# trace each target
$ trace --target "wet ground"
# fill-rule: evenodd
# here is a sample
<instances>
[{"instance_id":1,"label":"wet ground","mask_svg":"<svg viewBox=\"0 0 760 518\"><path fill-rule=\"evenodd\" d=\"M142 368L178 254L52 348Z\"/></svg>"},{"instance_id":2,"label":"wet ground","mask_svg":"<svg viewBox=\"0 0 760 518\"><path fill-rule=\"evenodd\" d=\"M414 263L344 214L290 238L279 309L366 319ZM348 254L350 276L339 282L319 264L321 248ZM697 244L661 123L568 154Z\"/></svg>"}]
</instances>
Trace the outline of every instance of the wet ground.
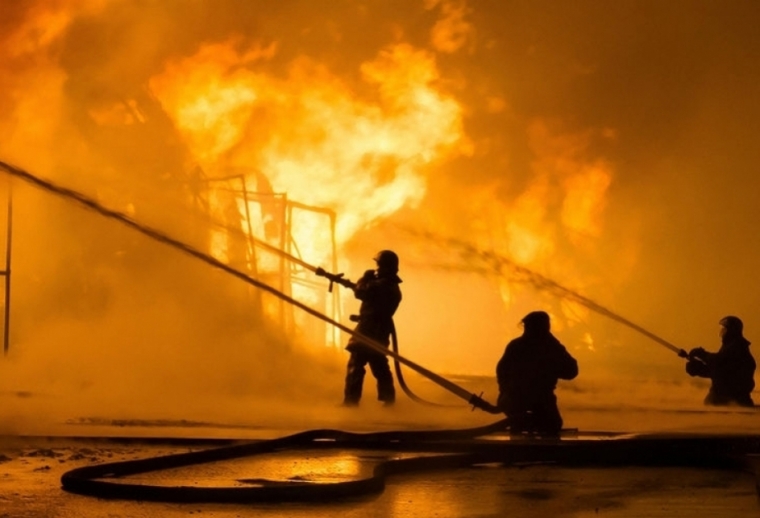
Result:
<instances>
[{"instance_id":1,"label":"wet ground","mask_svg":"<svg viewBox=\"0 0 760 518\"><path fill-rule=\"evenodd\" d=\"M59 477L75 467L218 447L232 443L232 439L259 439L277 437L300 430L261 426L239 426L188 421L107 420L87 417L60 424L55 436L5 436L0 439L0 517L184 517L188 516L227 517L259 516L358 517L566 516L571 517L743 517L760 515L760 507L754 474L746 471L666 467L563 467L544 463L507 467L497 464L422 473L393 475L380 494L315 503L239 504L182 504L102 499L63 492ZM363 450L308 450L283 452L132 476L130 482L155 485L220 486L245 487L263 480L334 482L366 475L378 462L410 453ZM667 428L670 422L700 434L725 433L722 427L745 433L760 430L758 414L743 412L709 413L696 410L688 412L641 413L637 432ZM451 423L405 412L379 414L375 409L343 416L342 427L359 431L403 429L438 428ZM586 415L581 410L569 414L567 421L600 425L596 429L614 430L613 416L597 411ZM577 436L569 433L562 440L577 440Z\"/></svg>"},{"instance_id":2,"label":"wet ground","mask_svg":"<svg viewBox=\"0 0 760 518\"><path fill-rule=\"evenodd\" d=\"M611 469L569 468L541 465L520 468L482 467L393 477L380 495L318 504L177 504L105 500L66 493L58 488L58 480L63 472L76 466L97 462L136 458L185 449L143 444L104 444L100 442L31 441L5 449L0 482L0 517L174 517L193 515L213 517L262 516L358 517L565 516L579 517L590 516L746 517L760 514L753 478L746 473L674 468L617 468ZM155 484L166 483L199 485L242 484L243 477L273 476L285 469L289 474L329 481L357 475L367 455L342 452L326 457L314 452L301 452L297 455L279 454L276 465L266 462L254 469L245 462L193 468L182 474L176 472L138 478L139 482Z\"/></svg>"}]
</instances>

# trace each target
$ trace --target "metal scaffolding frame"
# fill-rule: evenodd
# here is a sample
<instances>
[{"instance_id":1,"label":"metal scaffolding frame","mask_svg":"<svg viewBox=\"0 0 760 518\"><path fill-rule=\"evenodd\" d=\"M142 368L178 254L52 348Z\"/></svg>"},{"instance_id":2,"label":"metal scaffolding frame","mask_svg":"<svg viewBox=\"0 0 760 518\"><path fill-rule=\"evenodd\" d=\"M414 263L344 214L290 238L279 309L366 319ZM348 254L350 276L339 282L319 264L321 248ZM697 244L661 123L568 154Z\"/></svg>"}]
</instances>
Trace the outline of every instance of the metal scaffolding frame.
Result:
<instances>
[{"instance_id":1,"label":"metal scaffolding frame","mask_svg":"<svg viewBox=\"0 0 760 518\"><path fill-rule=\"evenodd\" d=\"M296 284L314 289L315 293L326 292L324 303L325 314L332 319L340 321L341 317L340 290L326 291L322 279L316 278L312 272L287 259L285 254L301 259L298 245L295 241L292 229L293 213L298 210L322 214L328 217L332 260L329 266L332 271L337 271L337 246L335 238L336 217L334 211L325 208L315 207L289 200L286 194L249 191L244 173L222 177L198 179L198 183L236 182L238 187L227 187L223 189L242 199L244 208L243 221L245 227L240 229L246 237L247 269L256 277L262 277L258 265L257 239L254 233L253 220L248 203L268 204L276 208L278 234L276 243L267 243L286 253L279 255L277 272L274 272L276 288L287 295L292 295L292 287ZM11 278L12 241L13 219L13 204L11 184L9 181L5 198L6 204L6 215L5 264L0 273L0 277L4 278L3 336L3 355L7 357L10 347ZM278 298L277 321L289 332L294 331L295 322L292 306L286 305ZM339 329L328 327L324 335L324 345L338 346L340 339ZM252 294L256 309L261 310L261 291L253 289ZM197 204L201 199L201 193L194 189ZM208 211L209 207L202 203L204 209Z\"/></svg>"},{"instance_id":2,"label":"metal scaffolding frame","mask_svg":"<svg viewBox=\"0 0 760 518\"><path fill-rule=\"evenodd\" d=\"M332 272L337 272L338 268L337 257L337 245L335 237L336 223L336 215L333 210L325 208L312 206L285 199L286 219L286 226L289 236L287 250L289 254L301 258L297 244L291 233L294 210L301 210L325 215L329 221L329 226L331 249L331 260L330 268ZM315 277L311 270L298 270L296 265L291 262L289 276L291 285L297 283L324 292L324 281ZM336 321L341 321L340 290L334 289L328 292L329 301L325 305L327 316ZM327 344L336 348L340 343L340 332L336 327L328 326L325 337ZM289 306L292 313L293 307Z\"/></svg>"},{"instance_id":3,"label":"metal scaffolding frame","mask_svg":"<svg viewBox=\"0 0 760 518\"><path fill-rule=\"evenodd\" d=\"M335 239L336 217L334 211L289 200L286 193L249 191L245 173L239 173L222 176L199 179L199 183L212 184L228 184L218 190L227 192L243 202L244 210L241 231L245 232L248 256L246 262L253 275L266 281L265 277L273 277L272 284L280 291L290 296L294 285L305 286L312 289L317 293L325 292L324 309L327 316L339 321L341 317L340 290L326 291L322 279L316 278L312 272L287 259L287 255L296 257L303 262L298 245L295 239L292 229L294 211L304 211L326 215L328 220L331 248L331 271L337 271L337 244ZM258 204L273 217L273 226L278 230L277 235L268 240L266 235L263 240L269 245L285 253L278 255L276 272L270 273L263 273L258 262L262 256L256 246L261 247L262 238L255 235L250 203ZM279 323L287 332L295 331L295 319L293 307L278 299L276 317ZM340 331L330 326L324 333L324 345L338 346L340 342ZM261 308L261 293L254 289L257 307ZM195 191L196 199L200 199L202 194ZM210 207L204 206L205 211L210 211Z\"/></svg>"}]
</instances>

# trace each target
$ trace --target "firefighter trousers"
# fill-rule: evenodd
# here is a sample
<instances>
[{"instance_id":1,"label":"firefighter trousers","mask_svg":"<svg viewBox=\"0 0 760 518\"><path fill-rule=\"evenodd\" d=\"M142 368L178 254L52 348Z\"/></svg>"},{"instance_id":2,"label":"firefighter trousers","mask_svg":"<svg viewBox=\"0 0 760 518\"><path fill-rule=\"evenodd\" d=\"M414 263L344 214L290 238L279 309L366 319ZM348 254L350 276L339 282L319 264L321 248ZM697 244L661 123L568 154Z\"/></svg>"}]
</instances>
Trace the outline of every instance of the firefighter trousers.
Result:
<instances>
[{"instance_id":1,"label":"firefighter trousers","mask_svg":"<svg viewBox=\"0 0 760 518\"><path fill-rule=\"evenodd\" d=\"M358 348L351 350L351 355L348 361L344 392L344 405L357 405L361 399L364 379L366 372L366 366L369 365L371 371L377 382L378 400L391 404L395 402L395 391L392 373L391 373L387 356L373 351L369 351Z\"/></svg>"}]
</instances>

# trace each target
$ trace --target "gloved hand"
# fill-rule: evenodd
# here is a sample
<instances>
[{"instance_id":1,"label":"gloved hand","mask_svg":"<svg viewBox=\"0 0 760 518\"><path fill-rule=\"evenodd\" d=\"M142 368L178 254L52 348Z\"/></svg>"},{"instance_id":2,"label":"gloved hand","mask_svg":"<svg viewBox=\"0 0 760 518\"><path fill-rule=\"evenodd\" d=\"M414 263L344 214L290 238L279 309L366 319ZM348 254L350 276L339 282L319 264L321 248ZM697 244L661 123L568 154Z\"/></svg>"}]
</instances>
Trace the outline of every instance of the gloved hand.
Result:
<instances>
[{"instance_id":1,"label":"gloved hand","mask_svg":"<svg viewBox=\"0 0 760 518\"><path fill-rule=\"evenodd\" d=\"M696 347L698 348L694 348L689 351L688 357L690 360L695 358L699 359L703 359L705 357L705 353L706 353L705 349L701 347Z\"/></svg>"},{"instance_id":2,"label":"gloved hand","mask_svg":"<svg viewBox=\"0 0 760 518\"><path fill-rule=\"evenodd\" d=\"M710 370L706 363L698 359L690 359L686 364L686 371L689 376L696 377L694 376L709 378L710 376Z\"/></svg>"}]
</instances>

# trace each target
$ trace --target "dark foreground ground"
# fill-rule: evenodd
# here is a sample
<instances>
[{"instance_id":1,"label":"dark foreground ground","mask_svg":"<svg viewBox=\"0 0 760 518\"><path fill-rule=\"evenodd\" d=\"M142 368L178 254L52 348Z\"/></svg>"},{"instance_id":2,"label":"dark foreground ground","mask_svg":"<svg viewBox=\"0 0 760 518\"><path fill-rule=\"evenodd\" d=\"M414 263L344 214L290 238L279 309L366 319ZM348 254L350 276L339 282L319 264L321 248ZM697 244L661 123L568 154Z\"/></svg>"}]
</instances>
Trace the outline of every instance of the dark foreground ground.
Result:
<instances>
[{"instance_id":1,"label":"dark foreground ground","mask_svg":"<svg viewBox=\"0 0 760 518\"><path fill-rule=\"evenodd\" d=\"M737 517L760 516L760 506L754 473L744 471L667 467L592 467L574 468L541 463L509 468L499 464L424 473L395 475L389 478L382 494L306 504L181 504L101 499L64 492L60 486L60 475L76 467L228 445L232 439L263 439L291 434L305 427L240 427L183 421L161 421L81 419L62 423L52 436L6 435L0 438L0 517L112 517L233 517L254 516L277 517L471 517L510 516L535 517ZM260 479L332 482L363 476L380 460L399 453L349 450L321 451L292 451L133 476L132 481L152 485L221 486L243 487ZM706 435L725 432L748 434L760 433L760 415L752 412L711 413L697 409L687 412L629 412L625 425L612 413L578 410L566 412L566 423L579 423L582 430L615 430L615 423L637 432L696 433ZM425 416L403 405L397 410L383 413L373 408L333 416L332 427L360 431L451 427L451 420ZM461 416L461 409L449 415ZM562 440L575 440L571 434Z\"/></svg>"},{"instance_id":2,"label":"dark foreground ground","mask_svg":"<svg viewBox=\"0 0 760 518\"><path fill-rule=\"evenodd\" d=\"M0 471L0 517L185 517L191 515L214 517L267 516L331 517L335 516L360 517L564 516L571 517L599 516L622 517L744 517L760 515L754 478L742 472L668 468L566 468L542 465L519 468L490 467L470 468L417 475L400 475L390 479L384 492L375 496L312 504L178 504L104 500L66 493L58 488L61 473L76 466L98 462L138 458L187 448L140 444L106 444L101 441L17 441L14 446L6 447ZM297 456L285 454L277 456L281 466L247 466L244 461L225 466L205 466L188 470L138 478L140 482L192 485L239 485L242 477L268 477L286 466L292 475L329 481L358 475L360 458L350 452L337 452L325 459L317 452L302 452Z\"/></svg>"}]
</instances>

